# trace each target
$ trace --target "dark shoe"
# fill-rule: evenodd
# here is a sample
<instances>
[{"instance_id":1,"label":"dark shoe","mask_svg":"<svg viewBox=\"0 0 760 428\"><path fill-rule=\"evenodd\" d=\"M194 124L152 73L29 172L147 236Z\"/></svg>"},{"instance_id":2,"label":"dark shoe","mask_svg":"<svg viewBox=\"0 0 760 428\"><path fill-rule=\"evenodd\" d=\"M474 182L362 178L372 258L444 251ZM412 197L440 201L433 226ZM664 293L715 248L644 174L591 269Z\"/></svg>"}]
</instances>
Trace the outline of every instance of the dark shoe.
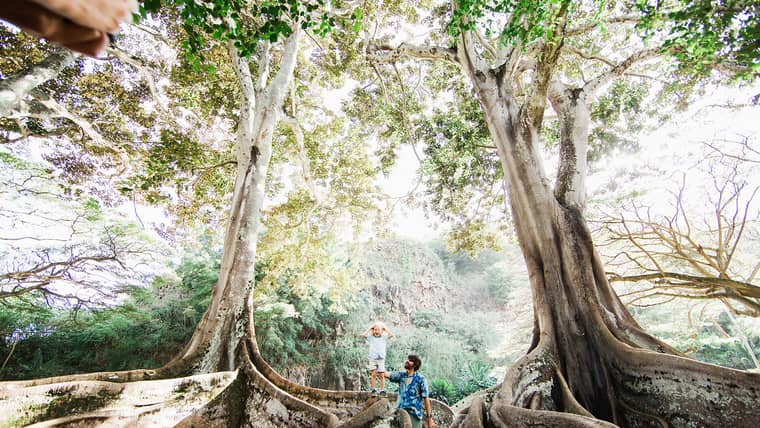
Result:
<instances>
[{"instance_id":1,"label":"dark shoe","mask_svg":"<svg viewBox=\"0 0 760 428\"><path fill-rule=\"evenodd\" d=\"M386 396L387 394L385 390L383 389L384 390L380 390L380 395L382 396Z\"/></svg>"},{"instance_id":2,"label":"dark shoe","mask_svg":"<svg viewBox=\"0 0 760 428\"><path fill-rule=\"evenodd\" d=\"M377 393L377 390L373 388L372 390L371 388L371 393L373 394Z\"/></svg>"}]
</instances>

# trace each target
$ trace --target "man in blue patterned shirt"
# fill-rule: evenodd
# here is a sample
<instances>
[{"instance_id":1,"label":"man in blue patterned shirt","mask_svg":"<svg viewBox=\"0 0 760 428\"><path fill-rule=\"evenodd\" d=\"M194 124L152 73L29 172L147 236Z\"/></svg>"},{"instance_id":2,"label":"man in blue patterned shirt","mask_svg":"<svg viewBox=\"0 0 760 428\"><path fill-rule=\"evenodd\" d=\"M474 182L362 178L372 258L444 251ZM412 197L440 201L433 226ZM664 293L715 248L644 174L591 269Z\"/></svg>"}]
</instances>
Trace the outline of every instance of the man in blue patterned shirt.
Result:
<instances>
[{"instance_id":1,"label":"man in blue patterned shirt","mask_svg":"<svg viewBox=\"0 0 760 428\"><path fill-rule=\"evenodd\" d=\"M426 428L436 428L433 421L427 383L423 375L417 372L421 366L421 360L419 356L410 353L407 360L404 364L405 371L391 372L392 373L385 372L383 375L399 385L397 407L404 410L410 415L413 428L421 428L424 420Z\"/></svg>"}]
</instances>

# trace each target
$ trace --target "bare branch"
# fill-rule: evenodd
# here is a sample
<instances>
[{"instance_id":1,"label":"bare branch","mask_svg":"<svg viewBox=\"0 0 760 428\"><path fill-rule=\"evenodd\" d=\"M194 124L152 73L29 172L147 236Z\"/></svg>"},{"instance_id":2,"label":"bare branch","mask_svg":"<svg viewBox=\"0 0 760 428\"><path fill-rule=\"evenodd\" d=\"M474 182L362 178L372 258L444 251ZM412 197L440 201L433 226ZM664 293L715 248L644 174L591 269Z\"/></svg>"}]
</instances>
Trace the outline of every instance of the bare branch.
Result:
<instances>
[{"instance_id":1,"label":"bare branch","mask_svg":"<svg viewBox=\"0 0 760 428\"><path fill-rule=\"evenodd\" d=\"M735 157L709 156L701 160L708 166L703 172L710 175L712 187L706 194L711 206L700 221L694 221L694 213L689 213L686 203L688 182L685 174L680 176L676 189L673 193L672 210L669 215L654 217L650 209L633 202L628 213L617 217L606 214L598 229L606 238L603 248L615 249L616 253L609 256L609 265L623 270L619 273L611 273L608 280L617 282L646 283L652 287L634 291L637 303L648 297L674 297L720 300L733 313L760 316L760 286L753 283L760 268L760 263L737 260L742 248L752 247L746 241L757 225L753 212L754 202L760 186L750 187L739 167L741 162ZM711 144L707 149L716 150Z\"/></svg>"}]
</instances>

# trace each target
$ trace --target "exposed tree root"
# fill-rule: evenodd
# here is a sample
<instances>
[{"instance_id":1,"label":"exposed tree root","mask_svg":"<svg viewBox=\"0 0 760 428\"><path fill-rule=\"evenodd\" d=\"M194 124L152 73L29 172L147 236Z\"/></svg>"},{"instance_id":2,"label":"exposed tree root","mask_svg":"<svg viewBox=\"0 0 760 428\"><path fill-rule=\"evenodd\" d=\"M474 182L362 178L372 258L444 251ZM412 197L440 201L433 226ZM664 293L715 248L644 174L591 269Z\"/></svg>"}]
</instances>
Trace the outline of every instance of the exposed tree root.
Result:
<instances>
[{"instance_id":1,"label":"exposed tree root","mask_svg":"<svg viewBox=\"0 0 760 428\"><path fill-rule=\"evenodd\" d=\"M193 424L181 426L211 426L206 419L208 415L215 416L224 407L231 409L243 419L232 426L241 426L254 421L258 424L268 420L274 426L309 426L332 427L339 425L339 420L337 416L316 406L298 398L281 389L264 376L252 362L250 348L253 343L245 339L240 342L238 353L240 369L236 381L216 400L207 407L214 411L210 412L205 408L195 413L194 417L201 417L202 424Z\"/></svg>"},{"instance_id":2,"label":"exposed tree root","mask_svg":"<svg viewBox=\"0 0 760 428\"><path fill-rule=\"evenodd\" d=\"M401 428L412 428L412 424L411 417L405 410L396 409L395 414L395 420Z\"/></svg>"},{"instance_id":3,"label":"exposed tree root","mask_svg":"<svg viewBox=\"0 0 760 428\"><path fill-rule=\"evenodd\" d=\"M261 375L279 389L288 393L302 400L332 411L342 419L356 414L373 397L369 392L355 391L336 391L314 388L298 384L282 376L267 363L261 355L254 340L248 340L251 363Z\"/></svg>"},{"instance_id":4,"label":"exposed tree root","mask_svg":"<svg viewBox=\"0 0 760 428\"><path fill-rule=\"evenodd\" d=\"M507 404L499 400L495 400L489 412L491 426L502 427L536 427L559 428L581 428L600 427L611 428L617 425L590 417L567 413L552 411L527 409Z\"/></svg>"},{"instance_id":5,"label":"exposed tree root","mask_svg":"<svg viewBox=\"0 0 760 428\"><path fill-rule=\"evenodd\" d=\"M373 422L394 417L393 407L387 399L377 399L367 392L353 391L333 391L314 388L299 385L283 377L264 361L257 349L255 341L248 339L244 339L238 352L241 368L235 381L213 400L180 423L180 427L244 426L248 424L259 427L279 426L350 427L370 426ZM433 414L442 426L447 426L453 418L453 414L449 408L438 401Z\"/></svg>"},{"instance_id":6,"label":"exposed tree root","mask_svg":"<svg viewBox=\"0 0 760 428\"><path fill-rule=\"evenodd\" d=\"M163 376L160 369L155 370L151 369L135 369L135 370L89 373L59 376L45 378L15 381L0 382L0 389L7 387L28 387L73 382L97 381L112 382L131 382L138 381L157 380L172 377L170 376Z\"/></svg>"},{"instance_id":7,"label":"exposed tree root","mask_svg":"<svg viewBox=\"0 0 760 428\"><path fill-rule=\"evenodd\" d=\"M59 418L38 423L28 426L28 428L68 427L77 426L98 426L106 424L114 426L134 426L138 425L141 416L155 411L159 409L161 405L154 405L137 412L131 412L125 415L122 410L109 410L89 413L82 415L76 415Z\"/></svg>"},{"instance_id":8,"label":"exposed tree root","mask_svg":"<svg viewBox=\"0 0 760 428\"><path fill-rule=\"evenodd\" d=\"M452 426L466 428L474 428L487 426L486 414L487 410L486 405L482 396L479 396L474 398L466 412L460 413L454 421Z\"/></svg>"},{"instance_id":9,"label":"exposed tree root","mask_svg":"<svg viewBox=\"0 0 760 428\"><path fill-rule=\"evenodd\" d=\"M375 421L386 417L393 412L393 407L387 399L381 399L373 398L368 400L364 408L349 420L338 426L341 428L361 428L369 426Z\"/></svg>"},{"instance_id":10,"label":"exposed tree root","mask_svg":"<svg viewBox=\"0 0 760 428\"><path fill-rule=\"evenodd\" d=\"M249 346L254 350L251 354L251 360L254 366L261 372L263 376L279 388L303 400L329 410L341 418L349 417L356 413L356 409L361 409L369 402L373 401L373 396L370 392L358 391L339 391L314 388L298 384L282 376L267 363L258 351L257 346L252 342ZM441 426L447 426L453 418L453 413L447 405L437 400L431 400L431 405L436 421L440 421ZM388 398L392 399L395 395L391 394Z\"/></svg>"},{"instance_id":11,"label":"exposed tree root","mask_svg":"<svg viewBox=\"0 0 760 428\"><path fill-rule=\"evenodd\" d=\"M211 399L234 379L234 371L167 380L121 383L97 381L69 382L28 387L3 384L0 388L0 426L24 426L32 424L36 426L90 426L95 423L116 426L171 426Z\"/></svg>"},{"instance_id":12,"label":"exposed tree root","mask_svg":"<svg viewBox=\"0 0 760 428\"><path fill-rule=\"evenodd\" d=\"M641 424L657 426L664 423L669 426L732 426L736 427L753 426L760 418L760 409L757 405L760 401L760 374L741 371L704 363L681 357L613 346L614 357L609 362L612 381L625 419L622 423L635 426Z\"/></svg>"},{"instance_id":13,"label":"exposed tree root","mask_svg":"<svg viewBox=\"0 0 760 428\"><path fill-rule=\"evenodd\" d=\"M597 348L602 350L598 363L605 374L606 385L602 399L608 400L613 413L607 422L585 409L575 398L576 394L560 370L560 358L548 341L544 340L510 369L501 388L490 404L483 396L472 401L468 409L459 413L452 427L526 427L535 426L558 427L601 427L618 426L631 427L754 426L760 415L757 405L760 400L760 374L740 371L703 363L679 356L633 348L619 341L602 327Z\"/></svg>"}]
</instances>

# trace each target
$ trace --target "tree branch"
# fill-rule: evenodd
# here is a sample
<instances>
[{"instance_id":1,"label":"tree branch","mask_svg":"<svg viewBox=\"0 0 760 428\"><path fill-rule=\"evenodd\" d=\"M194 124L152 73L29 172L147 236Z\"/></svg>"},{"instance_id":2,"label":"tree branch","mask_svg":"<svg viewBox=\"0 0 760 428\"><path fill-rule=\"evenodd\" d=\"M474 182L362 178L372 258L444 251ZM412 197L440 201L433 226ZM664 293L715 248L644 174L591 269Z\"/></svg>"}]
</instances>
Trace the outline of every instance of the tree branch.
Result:
<instances>
[{"instance_id":1,"label":"tree branch","mask_svg":"<svg viewBox=\"0 0 760 428\"><path fill-rule=\"evenodd\" d=\"M403 43L395 47L388 45L377 45L370 43L367 51L371 62L387 63L391 63L410 58L432 60L441 60L456 64L459 64L456 49L438 46L418 45Z\"/></svg>"},{"instance_id":2,"label":"tree branch","mask_svg":"<svg viewBox=\"0 0 760 428\"><path fill-rule=\"evenodd\" d=\"M34 89L45 82L56 77L63 69L74 61L74 54L67 49L55 47L51 54L40 62L27 68L17 72L0 81L0 116L9 116L14 110L20 114L24 109L24 100L31 92Z\"/></svg>"}]
</instances>

